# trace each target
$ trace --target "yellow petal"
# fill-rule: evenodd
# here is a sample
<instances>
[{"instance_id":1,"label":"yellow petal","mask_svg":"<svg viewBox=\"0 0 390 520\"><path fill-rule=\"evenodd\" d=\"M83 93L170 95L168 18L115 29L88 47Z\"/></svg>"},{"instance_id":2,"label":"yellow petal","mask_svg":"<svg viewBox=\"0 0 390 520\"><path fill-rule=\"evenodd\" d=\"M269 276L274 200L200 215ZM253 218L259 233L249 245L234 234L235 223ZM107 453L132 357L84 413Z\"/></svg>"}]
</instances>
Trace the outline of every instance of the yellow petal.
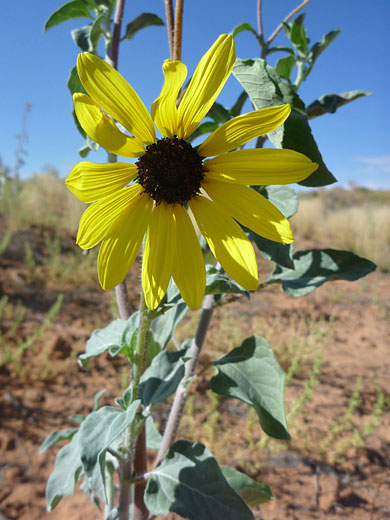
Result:
<instances>
[{"instance_id":1,"label":"yellow petal","mask_svg":"<svg viewBox=\"0 0 390 520\"><path fill-rule=\"evenodd\" d=\"M258 271L255 254L252 245L241 228L220 205L201 196L196 196L189 202L200 230L207 241L214 255L231 278L236 281L248 290L256 290L258 286Z\"/></svg>"},{"instance_id":2,"label":"yellow petal","mask_svg":"<svg viewBox=\"0 0 390 520\"><path fill-rule=\"evenodd\" d=\"M142 283L147 306L152 310L156 309L164 296L172 274L175 249L175 222L172 205L163 202L154 208L152 213L147 235L142 265Z\"/></svg>"},{"instance_id":3,"label":"yellow petal","mask_svg":"<svg viewBox=\"0 0 390 520\"><path fill-rule=\"evenodd\" d=\"M97 164L86 161L75 165L65 182L69 190L85 203L89 203L105 197L112 194L125 187L137 174L138 170L135 165L127 163L111 163Z\"/></svg>"},{"instance_id":4,"label":"yellow petal","mask_svg":"<svg viewBox=\"0 0 390 520\"><path fill-rule=\"evenodd\" d=\"M174 214L176 222L176 250L174 258L173 271L173 277L185 302L190 308L195 309L199 307L204 296L206 281L205 265L198 238L190 218L185 208L178 204L174 206Z\"/></svg>"},{"instance_id":5,"label":"yellow petal","mask_svg":"<svg viewBox=\"0 0 390 520\"><path fill-rule=\"evenodd\" d=\"M84 212L80 220L76 243L83 249L89 249L95 246L102 240L108 237L110 231L116 226L121 225L122 220L126 218L128 210L131 210L132 206L137 203L138 199L142 199L146 205L149 197L145 195L141 195L143 188L139 185L135 185L121 190L113 195L110 195L90 205Z\"/></svg>"},{"instance_id":6,"label":"yellow petal","mask_svg":"<svg viewBox=\"0 0 390 520\"><path fill-rule=\"evenodd\" d=\"M163 135L167 137L172 137L177 134L177 110L176 103L177 97L187 75L187 67L180 61L165 60L163 65L164 79L164 83L160 95L154 102L151 109L152 117L156 126Z\"/></svg>"},{"instance_id":7,"label":"yellow petal","mask_svg":"<svg viewBox=\"0 0 390 520\"><path fill-rule=\"evenodd\" d=\"M314 163L303 154L287 149L245 149L228 153L214 158L204 163L204 170L210 178L224 182L230 182L247 185L256 185L287 184L301 181L307 177L318 168L318 164Z\"/></svg>"},{"instance_id":8,"label":"yellow petal","mask_svg":"<svg viewBox=\"0 0 390 520\"><path fill-rule=\"evenodd\" d=\"M291 243L294 241L289 222L276 207L263 196L247 186L229 184L212 180L205 181L201 184L207 193L214 201L223 206L226 211L243 225L249 228L257 234L272 241L283 243Z\"/></svg>"},{"instance_id":9,"label":"yellow petal","mask_svg":"<svg viewBox=\"0 0 390 520\"><path fill-rule=\"evenodd\" d=\"M220 36L212 46L201 59L187 88L179 105L178 111L179 123L177 134L179 138L185 139L190 136L208 112L224 85L233 67L235 59L235 45L232 36L224 34Z\"/></svg>"},{"instance_id":10,"label":"yellow petal","mask_svg":"<svg viewBox=\"0 0 390 520\"><path fill-rule=\"evenodd\" d=\"M116 226L116 232L112 238L104 239L99 251L98 262L98 274L100 283L103 289L107 290L111 289L122 282L135 260L139 250L151 216L152 208L152 199L146 195L142 195L132 201L121 222L121 226Z\"/></svg>"},{"instance_id":11,"label":"yellow petal","mask_svg":"<svg viewBox=\"0 0 390 520\"><path fill-rule=\"evenodd\" d=\"M77 65L77 70L82 84L87 92L100 107L112 117L120 122L128 131L145 144L150 144L154 142L155 138L155 133L153 123L147 110L135 91L123 77L112 67L105 61L90 53L83 53L78 56Z\"/></svg>"},{"instance_id":12,"label":"yellow petal","mask_svg":"<svg viewBox=\"0 0 390 520\"><path fill-rule=\"evenodd\" d=\"M80 124L88 136L108 151L117 155L129 158L138 157L146 152L141 141L135 138L129 137L118 129L112 119L108 117L90 97L84 94L77 93L73 95L75 111Z\"/></svg>"},{"instance_id":13,"label":"yellow petal","mask_svg":"<svg viewBox=\"0 0 390 520\"><path fill-rule=\"evenodd\" d=\"M280 106L276 106L262 109L238 116L225 123L218 128L199 146L198 151L201 156L205 157L209 157L221 154L236 149L251 140L267 133L282 125L289 115L291 111L291 106L287 104Z\"/></svg>"}]
</instances>

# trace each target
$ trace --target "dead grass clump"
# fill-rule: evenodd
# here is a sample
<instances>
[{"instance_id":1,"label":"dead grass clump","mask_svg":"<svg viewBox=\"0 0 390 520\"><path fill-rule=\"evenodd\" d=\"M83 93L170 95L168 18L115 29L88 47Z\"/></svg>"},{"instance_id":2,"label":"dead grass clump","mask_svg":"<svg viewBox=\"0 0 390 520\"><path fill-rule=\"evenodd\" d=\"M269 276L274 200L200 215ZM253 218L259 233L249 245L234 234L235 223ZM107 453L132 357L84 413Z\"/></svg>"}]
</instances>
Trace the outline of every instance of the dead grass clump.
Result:
<instances>
[{"instance_id":1,"label":"dead grass clump","mask_svg":"<svg viewBox=\"0 0 390 520\"><path fill-rule=\"evenodd\" d=\"M372 201L344 207L339 202L336 206L329 204L329 198L319 196L302 200L297 214L292 218L292 225L295 235L321 243L334 248L348 250L360 256L365 257L375 262L382 271L390 272L390 228L388 224L390 220L390 207L380 202L376 203Z\"/></svg>"},{"instance_id":2,"label":"dead grass clump","mask_svg":"<svg viewBox=\"0 0 390 520\"><path fill-rule=\"evenodd\" d=\"M8 222L11 227L18 228L23 225L28 224L51 226L61 229L65 229L73 232L77 230L78 223L82 213L85 208L85 204L81 203L66 187L63 181L54 170L46 173L38 173L31 178L20 183L19 188L16 194L8 194L6 207L2 204L2 212L6 214Z\"/></svg>"}]
</instances>

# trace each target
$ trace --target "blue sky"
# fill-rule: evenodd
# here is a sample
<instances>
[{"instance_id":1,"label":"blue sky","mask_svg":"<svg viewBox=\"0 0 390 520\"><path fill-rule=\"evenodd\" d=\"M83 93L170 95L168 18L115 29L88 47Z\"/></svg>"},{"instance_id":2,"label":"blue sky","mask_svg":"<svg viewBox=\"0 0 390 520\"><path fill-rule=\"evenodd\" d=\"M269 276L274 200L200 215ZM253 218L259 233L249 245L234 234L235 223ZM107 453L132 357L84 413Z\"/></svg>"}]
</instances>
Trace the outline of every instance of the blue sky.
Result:
<instances>
[{"instance_id":1,"label":"blue sky","mask_svg":"<svg viewBox=\"0 0 390 520\"><path fill-rule=\"evenodd\" d=\"M344 186L350 181L371 188L390 189L389 108L389 64L388 21L390 17L390 0L376 0L371 5L364 0L313 0L306 9L306 27L313 44L331 29L342 29L341 34L319 59L307 82L302 85L299 93L306 104L326 93L338 93L356 89L372 91L373 95L342 107L336 114L319 117L311 122L313 132L327 166ZM53 165L64 177L80 159L77 151L83 143L74 125L71 114L72 104L66 85L69 72L76 62L78 51L70 36L71 29L85 25L86 19L74 20L51 29L44 35L42 29L47 16L65 2L60 0L21 0L17 2L0 2L0 16L4 26L0 35L1 53L0 140L0 157L3 163L11 168L15 166L16 135L20 133L25 102L32 103L27 120L28 139L26 163L21 170L23 178ZM256 0L186 0L184 8L183 59L191 74L199 59L221 33L229 32L242 21L256 26ZM162 82L161 64L169 55L165 27L152 27L138 33L132 41L124 41L120 47L119 70L135 89L148 108L159 93ZM269 35L284 16L298 4L298 0L264 0L264 35ZM124 20L126 24L142 12L153 12L164 18L164 0L127 1ZM257 57L260 49L252 34L242 33L236 38L237 56L243 59ZM232 106L241 89L233 75L228 81L218 100L227 106ZM91 153L87 159L102 162L106 159L102 152ZM275 41L282 46L285 42L284 36Z\"/></svg>"}]
</instances>

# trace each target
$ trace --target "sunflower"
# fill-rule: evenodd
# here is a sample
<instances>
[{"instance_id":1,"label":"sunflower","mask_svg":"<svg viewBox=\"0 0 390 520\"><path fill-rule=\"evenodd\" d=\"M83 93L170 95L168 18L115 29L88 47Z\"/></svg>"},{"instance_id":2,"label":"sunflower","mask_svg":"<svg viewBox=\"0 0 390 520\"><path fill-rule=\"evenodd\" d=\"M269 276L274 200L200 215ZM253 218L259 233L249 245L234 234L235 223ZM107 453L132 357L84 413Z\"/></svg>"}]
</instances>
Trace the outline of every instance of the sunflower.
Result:
<instances>
[{"instance_id":1,"label":"sunflower","mask_svg":"<svg viewBox=\"0 0 390 520\"><path fill-rule=\"evenodd\" d=\"M221 35L201 59L178 106L177 99L187 74L186 66L180 61L166 60L163 65L164 82L160 95L153 103L150 115L135 91L117 71L101 59L89 53L79 55L77 65L79 77L88 95L78 93L74 95L75 112L82 127L90 138L111 153L127 158L139 158L135 164L124 162L97 164L88 161L76 164L66 181L68 187L82 202L92 203L82 215L76 242L82 249L89 249L102 242L98 258L98 275L102 289L109 290L120 283L134 262L146 234L142 265L142 284L147 306L151 309L158 308L172 276L189 308L198 308L205 292L205 264L193 222L195 221L214 255L228 275L248 290L256 290L258 286L258 269L253 247L239 224L270 240L283 243L294 242L288 220L264 197L248 186L253 185L286 184L303 180L316 169L317 165L300 153L284 149L237 149L247 142L280 126L287 118L291 110L289 105L271 107L238 116L221 125L197 149L187 141L210 109L231 72L235 59L235 44L231 35ZM113 120L118 121L128 133L122 132ZM164 137L156 139L155 126Z\"/></svg>"}]
</instances>

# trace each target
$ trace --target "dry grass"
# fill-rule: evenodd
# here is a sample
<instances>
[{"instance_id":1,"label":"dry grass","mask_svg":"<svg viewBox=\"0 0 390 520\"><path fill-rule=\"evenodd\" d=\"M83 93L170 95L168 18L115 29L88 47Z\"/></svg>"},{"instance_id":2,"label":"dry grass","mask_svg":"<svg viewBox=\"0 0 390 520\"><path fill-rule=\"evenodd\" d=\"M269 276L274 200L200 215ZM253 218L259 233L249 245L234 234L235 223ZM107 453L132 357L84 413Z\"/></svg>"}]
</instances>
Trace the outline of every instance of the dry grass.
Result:
<instances>
[{"instance_id":1,"label":"dry grass","mask_svg":"<svg viewBox=\"0 0 390 520\"><path fill-rule=\"evenodd\" d=\"M80 217L86 206L77 199L66 187L63 181L54 170L46 173L38 173L31 178L20 183L17 190L12 189L11 183L4 185L0 199L0 213L5 214L7 219L8 225L11 229L19 229L23 226L32 224L50 226L60 229L65 229L74 232L77 228Z\"/></svg>"},{"instance_id":2,"label":"dry grass","mask_svg":"<svg viewBox=\"0 0 390 520\"><path fill-rule=\"evenodd\" d=\"M329 192L322 192L318 195L301 200L299 210L292 220L293 230L296 236L309 239L332 248L348 250L360 256L365 257L375 262L382 271L390 272L390 205L383 200L372 200L370 196L361 200L351 197L347 190L333 190ZM346 193L343 205L342 191Z\"/></svg>"}]
</instances>

